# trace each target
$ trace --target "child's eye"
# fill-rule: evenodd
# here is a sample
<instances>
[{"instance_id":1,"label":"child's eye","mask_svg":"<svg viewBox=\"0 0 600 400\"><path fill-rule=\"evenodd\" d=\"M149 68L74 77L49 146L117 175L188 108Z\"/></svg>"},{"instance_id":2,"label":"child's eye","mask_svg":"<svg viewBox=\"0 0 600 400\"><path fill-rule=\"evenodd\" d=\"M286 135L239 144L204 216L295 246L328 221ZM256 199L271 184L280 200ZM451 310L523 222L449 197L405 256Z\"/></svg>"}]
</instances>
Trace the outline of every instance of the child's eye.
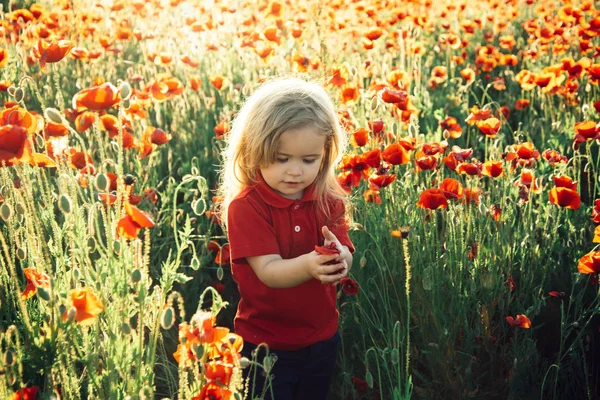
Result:
<instances>
[{"instance_id":1,"label":"child's eye","mask_svg":"<svg viewBox=\"0 0 600 400\"><path fill-rule=\"evenodd\" d=\"M311 159L309 160L304 160L305 163L310 164L314 163L316 160L317 159Z\"/></svg>"},{"instance_id":2,"label":"child's eye","mask_svg":"<svg viewBox=\"0 0 600 400\"><path fill-rule=\"evenodd\" d=\"M276 161L281 163L285 163L287 160L287 158L277 158Z\"/></svg>"}]
</instances>

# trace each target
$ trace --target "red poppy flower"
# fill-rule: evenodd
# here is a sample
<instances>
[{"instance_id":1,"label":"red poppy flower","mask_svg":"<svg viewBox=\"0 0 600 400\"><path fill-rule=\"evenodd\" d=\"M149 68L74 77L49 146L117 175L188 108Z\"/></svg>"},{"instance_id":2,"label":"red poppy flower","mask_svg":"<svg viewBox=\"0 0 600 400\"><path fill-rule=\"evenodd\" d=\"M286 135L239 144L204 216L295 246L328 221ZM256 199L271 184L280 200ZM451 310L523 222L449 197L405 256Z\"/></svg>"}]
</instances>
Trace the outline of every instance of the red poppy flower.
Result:
<instances>
[{"instance_id":1,"label":"red poppy flower","mask_svg":"<svg viewBox=\"0 0 600 400\"><path fill-rule=\"evenodd\" d=\"M73 98L73 108L78 112L84 111L88 109L91 110L104 110L112 107L118 103L120 99L119 96L119 90L113 85L107 82L102 84L85 89L77 93Z\"/></svg>"},{"instance_id":2,"label":"red poppy flower","mask_svg":"<svg viewBox=\"0 0 600 400\"><path fill-rule=\"evenodd\" d=\"M440 122L440 127L444 130L448 132L449 136L450 137L455 139L461 137L462 135L462 128L458 122L456 118L450 116Z\"/></svg>"},{"instance_id":3,"label":"red poppy flower","mask_svg":"<svg viewBox=\"0 0 600 400\"><path fill-rule=\"evenodd\" d=\"M477 204L479 204L480 201L480 197L482 193L482 189L478 188L465 188L464 191L464 196L462 201L465 203L469 203L471 202Z\"/></svg>"},{"instance_id":4,"label":"red poppy flower","mask_svg":"<svg viewBox=\"0 0 600 400\"><path fill-rule=\"evenodd\" d=\"M102 302L88 286L80 289L71 290L71 306L75 308L76 310L75 320L81 325L90 325L94 323L97 316L102 312L104 307ZM63 315L63 320L67 321L68 315L68 310Z\"/></svg>"},{"instance_id":5,"label":"red poppy flower","mask_svg":"<svg viewBox=\"0 0 600 400\"><path fill-rule=\"evenodd\" d=\"M39 58L41 68L44 69L46 63L54 63L59 61L63 59L72 47L71 41L67 40L54 40L49 43L39 38L37 47L35 50L35 54L37 58Z\"/></svg>"},{"instance_id":6,"label":"red poppy flower","mask_svg":"<svg viewBox=\"0 0 600 400\"><path fill-rule=\"evenodd\" d=\"M532 192L535 193L541 193L542 189L539 179L534 179L533 171L529 169L523 168L521 172L521 177L519 181L515 182L515 186L524 186Z\"/></svg>"},{"instance_id":7,"label":"red poppy flower","mask_svg":"<svg viewBox=\"0 0 600 400\"><path fill-rule=\"evenodd\" d=\"M505 287L511 292L515 290L516 284L512 276L509 276L504 283Z\"/></svg>"},{"instance_id":8,"label":"red poppy flower","mask_svg":"<svg viewBox=\"0 0 600 400\"><path fill-rule=\"evenodd\" d=\"M22 388L13 393L8 400L35 400L37 396L37 394L39 390L37 386L31 386L33 387L28 387Z\"/></svg>"},{"instance_id":9,"label":"red poppy flower","mask_svg":"<svg viewBox=\"0 0 600 400\"><path fill-rule=\"evenodd\" d=\"M408 101L408 93L404 90L392 90L386 87L378 93L384 102L389 103L398 104L396 103L404 104L405 108Z\"/></svg>"},{"instance_id":10,"label":"red poppy flower","mask_svg":"<svg viewBox=\"0 0 600 400\"><path fill-rule=\"evenodd\" d=\"M474 175L481 176L482 171L483 167L482 163L478 161L475 161L470 163L464 162L462 162L458 164L455 171L460 174L464 174L474 176Z\"/></svg>"},{"instance_id":11,"label":"red poppy flower","mask_svg":"<svg viewBox=\"0 0 600 400\"><path fill-rule=\"evenodd\" d=\"M228 243L222 246L218 244L218 242L212 239L207 246L207 249L211 252L217 252L215 259L215 263L221 265L226 265L230 264L230 248Z\"/></svg>"},{"instance_id":12,"label":"red poppy flower","mask_svg":"<svg viewBox=\"0 0 600 400\"><path fill-rule=\"evenodd\" d=\"M596 199L595 202L595 204L592 210L591 215L592 219L594 223L600 224L600 199Z\"/></svg>"},{"instance_id":13,"label":"red poppy flower","mask_svg":"<svg viewBox=\"0 0 600 400\"><path fill-rule=\"evenodd\" d=\"M555 204L562 207L569 208L573 210L579 210L579 207L581 207L581 199L578 194L575 190L564 187L556 187L549 190L548 197L550 203Z\"/></svg>"},{"instance_id":14,"label":"red poppy flower","mask_svg":"<svg viewBox=\"0 0 600 400\"><path fill-rule=\"evenodd\" d=\"M22 300L26 300L34 296L36 292L38 287L46 288L50 287L50 277L46 274L38 271L34 268L28 267L23 270L27 283L25 288L21 295Z\"/></svg>"},{"instance_id":15,"label":"red poppy flower","mask_svg":"<svg viewBox=\"0 0 600 400\"><path fill-rule=\"evenodd\" d=\"M452 178L445 178L440 185L439 188L447 199L460 199L463 195L463 186L456 180Z\"/></svg>"},{"instance_id":16,"label":"red poppy flower","mask_svg":"<svg viewBox=\"0 0 600 400\"><path fill-rule=\"evenodd\" d=\"M415 157L415 163L417 172L419 172L425 170L430 170L434 169L437 165L437 158L434 156L425 156L419 157L419 154L422 154L420 150Z\"/></svg>"},{"instance_id":17,"label":"red poppy flower","mask_svg":"<svg viewBox=\"0 0 600 400\"><path fill-rule=\"evenodd\" d=\"M427 189L420 194L420 198L417 204L418 207L429 209L447 208L448 206L447 198L442 190L435 188L430 188L432 189Z\"/></svg>"},{"instance_id":18,"label":"red poppy flower","mask_svg":"<svg viewBox=\"0 0 600 400\"><path fill-rule=\"evenodd\" d=\"M497 118L493 117L477 122L477 126L484 135L490 138L495 138L501 126L501 122Z\"/></svg>"},{"instance_id":19,"label":"red poppy flower","mask_svg":"<svg viewBox=\"0 0 600 400\"><path fill-rule=\"evenodd\" d=\"M529 329L531 326L531 322L527 316L522 314L518 314L520 315L517 315L516 319L511 316L507 316L506 319L509 324L514 327L521 327L519 328Z\"/></svg>"},{"instance_id":20,"label":"red poppy flower","mask_svg":"<svg viewBox=\"0 0 600 400\"><path fill-rule=\"evenodd\" d=\"M350 138L350 142L353 147L360 147L364 146L368 143L369 135L369 131L363 128L359 128L359 129L353 132Z\"/></svg>"},{"instance_id":21,"label":"red poppy flower","mask_svg":"<svg viewBox=\"0 0 600 400\"><path fill-rule=\"evenodd\" d=\"M233 398L233 394L227 387L209 380L202 388L200 393L192 398L191 400L229 400Z\"/></svg>"},{"instance_id":22,"label":"red poppy flower","mask_svg":"<svg viewBox=\"0 0 600 400\"><path fill-rule=\"evenodd\" d=\"M0 162L5 161L8 163L19 161L25 162L29 160L31 152L31 144L28 138L27 131L25 128L15 125L5 125L0 127Z\"/></svg>"},{"instance_id":23,"label":"red poppy flower","mask_svg":"<svg viewBox=\"0 0 600 400\"><path fill-rule=\"evenodd\" d=\"M600 251L592 251L587 254L580 259L578 263L578 269L580 273L585 274L600 274Z\"/></svg>"},{"instance_id":24,"label":"red poppy flower","mask_svg":"<svg viewBox=\"0 0 600 400\"><path fill-rule=\"evenodd\" d=\"M558 187L562 187L567 188L572 190L576 190L577 185L575 184L578 182L573 182L572 178L569 177L565 175L561 175L563 176L556 176L553 178L555 186Z\"/></svg>"},{"instance_id":25,"label":"red poppy flower","mask_svg":"<svg viewBox=\"0 0 600 400\"><path fill-rule=\"evenodd\" d=\"M359 286L357 282L352 279L348 278L343 278L340 283L342 284L342 291L346 294L351 295L355 295L357 294L359 290Z\"/></svg>"},{"instance_id":26,"label":"red poppy flower","mask_svg":"<svg viewBox=\"0 0 600 400\"><path fill-rule=\"evenodd\" d=\"M383 159L390 164L395 165L401 165L406 164L410 162L410 157L408 153L403 146L399 143L392 143L385 148L382 154Z\"/></svg>"},{"instance_id":27,"label":"red poppy flower","mask_svg":"<svg viewBox=\"0 0 600 400\"><path fill-rule=\"evenodd\" d=\"M376 190L380 190L382 188L387 186L396 180L396 175L392 173L393 174L386 174L388 173L379 174L377 171L369 176L368 180L370 189Z\"/></svg>"},{"instance_id":28,"label":"red poppy flower","mask_svg":"<svg viewBox=\"0 0 600 400\"><path fill-rule=\"evenodd\" d=\"M496 204L495 204L491 206L490 211L492 217L495 221L499 221L501 217L501 213L502 211L500 206Z\"/></svg>"},{"instance_id":29,"label":"red poppy flower","mask_svg":"<svg viewBox=\"0 0 600 400\"><path fill-rule=\"evenodd\" d=\"M494 178L501 176L504 176L503 164L502 161L488 161L483 164L482 175L488 176Z\"/></svg>"},{"instance_id":30,"label":"red poppy flower","mask_svg":"<svg viewBox=\"0 0 600 400\"><path fill-rule=\"evenodd\" d=\"M481 109L480 110L478 106L473 106L470 110L470 114L465 120L469 125L473 125L477 123L478 121L482 121L487 120L487 119L492 117L492 111L489 109Z\"/></svg>"},{"instance_id":31,"label":"red poppy flower","mask_svg":"<svg viewBox=\"0 0 600 400\"><path fill-rule=\"evenodd\" d=\"M542 157L545 159L553 166L557 165L559 163L567 163L569 159L565 156L561 155L558 151L549 149L543 150Z\"/></svg>"},{"instance_id":32,"label":"red poppy flower","mask_svg":"<svg viewBox=\"0 0 600 400\"><path fill-rule=\"evenodd\" d=\"M518 110L522 110L526 108L530 105L530 101L526 99L520 98L522 99L518 99L515 103L515 108Z\"/></svg>"},{"instance_id":33,"label":"red poppy flower","mask_svg":"<svg viewBox=\"0 0 600 400\"><path fill-rule=\"evenodd\" d=\"M140 210L129 203L125 203L125 210L127 215L119 220L117 226L118 234L128 239L136 239L139 232L142 228L150 228L154 226L154 222L150 214Z\"/></svg>"},{"instance_id":34,"label":"red poppy flower","mask_svg":"<svg viewBox=\"0 0 600 400\"><path fill-rule=\"evenodd\" d=\"M375 149L362 153L361 156L362 161L366 163L369 167L374 168L379 168L381 163L381 156L382 152L379 148L375 148Z\"/></svg>"},{"instance_id":35,"label":"red poppy flower","mask_svg":"<svg viewBox=\"0 0 600 400\"><path fill-rule=\"evenodd\" d=\"M382 204L382 201L379 190L368 189L363 193L363 197L365 201L371 203Z\"/></svg>"},{"instance_id":36,"label":"red poppy flower","mask_svg":"<svg viewBox=\"0 0 600 400\"><path fill-rule=\"evenodd\" d=\"M358 378L354 376L350 378L355 387L358 392L363 393L367 392L368 388L368 384L367 384L366 380Z\"/></svg>"},{"instance_id":37,"label":"red poppy flower","mask_svg":"<svg viewBox=\"0 0 600 400\"><path fill-rule=\"evenodd\" d=\"M583 121L575 124L574 129L575 127L576 134L574 140L575 143L579 143L584 142L589 140L600 139L600 131L597 126L596 122L592 121Z\"/></svg>"}]
</instances>

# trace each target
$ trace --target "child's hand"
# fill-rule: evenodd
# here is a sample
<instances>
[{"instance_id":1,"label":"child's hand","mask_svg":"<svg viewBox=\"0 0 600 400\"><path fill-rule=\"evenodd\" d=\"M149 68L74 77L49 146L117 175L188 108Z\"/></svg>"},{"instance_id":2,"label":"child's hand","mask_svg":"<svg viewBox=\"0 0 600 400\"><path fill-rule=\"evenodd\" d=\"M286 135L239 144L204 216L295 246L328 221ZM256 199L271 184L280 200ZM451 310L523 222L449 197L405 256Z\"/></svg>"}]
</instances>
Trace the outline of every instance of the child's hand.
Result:
<instances>
[{"instance_id":1,"label":"child's hand","mask_svg":"<svg viewBox=\"0 0 600 400\"><path fill-rule=\"evenodd\" d=\"M311 276L323 283L331 283L338 282L346 276L348 272L345 262L339 262L332 264L328 264L329 262L334 260L340 256L337 254L320 254L315 251L306 254L308 272L309 272Z\"/></svg>"},{"instance_id":2,"label":"child's hand","mask_svg":"<svg viewBox=\"0 0 600 400\"><path fill-rule=\"evenodd\" d=\"M340 253L335 260L337 262L344 262L347 258L349 254L349 250L341 244L335 235L331 232L327 226L323 226L322 231L324 238L324 247L329 247L330 243L334 243Z\"/></svg>"}]
</instances>

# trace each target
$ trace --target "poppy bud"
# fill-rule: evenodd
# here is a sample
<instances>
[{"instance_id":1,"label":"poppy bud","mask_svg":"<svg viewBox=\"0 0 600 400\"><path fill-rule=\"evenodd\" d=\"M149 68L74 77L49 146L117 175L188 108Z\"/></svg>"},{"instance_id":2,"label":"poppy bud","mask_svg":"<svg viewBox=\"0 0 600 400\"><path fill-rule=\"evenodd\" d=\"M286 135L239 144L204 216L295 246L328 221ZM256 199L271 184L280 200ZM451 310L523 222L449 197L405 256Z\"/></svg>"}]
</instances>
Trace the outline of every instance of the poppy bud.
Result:
<instances>
[{"instance_id":1,"label":"poppy bud","mask_svg":"<svg viewBox=\"0 0 600 400\"><path fill-rule=\"evenodd\" d=\"M89 253L94 253L96 249L96 241L94 237L89 237L87 240L87 244Z\"/></svg>"},{"instance_id":2,"label":"poppy bud","mask_svg":"<svg viewBox=\"0 0 600 400\"><path fill-rule=\"evenodd\" d=\"M377 109L378 105L377 97L375 96L374 96L371 101L371 103L370 107L372 111L375 111Z\"/></svg>"},{"instance_id":3,"label":"poppy bud","mask_svg":"<svg viewBox=\"0 0 600 400\"><path fill-rule=\"evenodd\" d=\"M121 250L121 244L118 240L114 240L112 246L112 248L115 254L120 254Z\"/></svg>"},{"instance_id":4,"label":"poppy bud","mask_svg":"<svg viewBox=\"0 0 600 400\"><path fill-rule=\"evenodd\" d=\"M443 133L443 137L446 141L447 140L450 138L450 134L448 130L446 129L444 129Z\"/></svg>"},{"instance_id":5,"label":"poppy bud","mask_svg":"<svg viewBox=\"0 0 600 400\"><path fill-rule=\"evenodd\" d=\"M11 347L12 348L7 349L3 356L4 365L8 367L12 366L16 360L16 356L17 356L15 349Z\"/></svg>"},{"instance_id":6,"label":"poppy bud","mask_svg":"<svg viewBox=\"0 0 600 400\"><path fill-rule=\"evenodd\" d=\"M5 222L9 221L13 214L13 210L11 206L7 203L4 203L0 208L0 216Z\"/></svg>"},{"instance_id":7,"label":"poppy bud","mask_svg":"<svg viewBox=\"0 0 600 400\"><path fill-rule=\"evenodd\" d=\"M362 256L360 260L360 264L361 268L364 268L366 265L367 261L366 257Z\"/></svg>"},{"instance_id":8,"label":"poppy bud","mask_svg":"<svg viewBox=\"0 0 600 400\"><path fill-rule=\"evenodd\" d=\"M398 124L394 121L391 126L392 133L395 135L399 134L398 133Z\"/></svg>"},{"instance_id":9,"label":"poppy bud","mask_svg":"<svg viewBox=\"0 0 600 400\"><path fill-rule=\"evenodd\" d=\"M372 389L373 387L373 377L369 370L367 371L365 375L365 379L367 383L367 386Z\"/></svg>"},{"instance_id":10,"label":"poppy bud","mask_svg":"<svg viewBox=\"0 0 600 400\"><path fill-rule=\"evenodd\" d=\"M37 290L37 294L42 300L46 301L50 301L51 297L49 292L46 288L40 287L38 287Z\"/></svg>"},{"instance_id":11,"label":"poppy bud","mask_svg":"<svg viewBox=\"0 0 600 400\"><path fill-rule=\"evenodd\" d=\"M20 87L16 89L14 93L14 98L16 102L20 102L22 101L24 96L24 92L22 88L20 88Z\"/></svg>"},{"instance_id":12,"label":"poppy bud","mask_svg":"<svg viewBox=\"0 0 600 400\"><path fill-rule=\"evenodd\" d=\"M197 270L201 267L199 259L197 257L193 257L191 261L190 266L193 270Z\"/></svg>"},{"instance_id":13,"label":"poppy bud","mask_svg":"<svg viewBox=\"0 0 600 400\"><path fill-rule=\"evenodd\" d=\"M46 108L44 112L45 117L50 120L50 121L58 124L62 124L63 120L62 116L58 110L54 108Z\"/></svg>"},{"instance_id":14,"label":"poppy bud","mask_svg":"<svg viewBox=\"0 0 600 400\"><path fill-rule=\"evenodd\" d=\"M131 274L131 280L134 284L139 282L142 278L142 275L140 269L137 268L133 270Z\"/></svg>"},{"instance_id":15,"label":"poppy bud","mask_svg":"<svg viewBox=\"0 0 600 400\"><path fill-rule=\"evenodd\" d=\"M222 266L219 266L217 270L217 279L220 281L222 281L224 273Z\"/></svg>"},{"instance_id":16,"label":"poppy bud","mask_svg":"<svg viewBox=\"0 0 600 400\"><path fill-rule=\"evenodd\" d=\"M35 134L34 137L35 142L37 147L43 147L45 142L44 138L39 134ZM44 128L38 126L38 130L40 131Z\"/></svg>"},{"instance_id":17,"label":"poppy bud","mask_svg":"<svg viewBox=\"0 0 600 400\"><path fill-rule=\"evenodd\" d=\"M192 202L192 209L195 214L199 216L204 214L206 210L206 203L203 198L200 198Z\"/></svg>"},{"instance_id":18,"label":"poppy bud","mask_svg":"<svg viewBox=\"0 0 600 400\"><path fill-rule=\"evenodd\" d=\"M80 270L78 268L74 268L73 271L73 276L76 280L80 278L81 274Z\"/></svg>"},{"instance_id":19,"label":"poppy bud","mask_svg":"<svg viewBox=\"0 0 600 400\"><path fill-rule=\"evenodd\" d=\"M67 314L67 322L69 323L76 319L75 318L77 314L77 309L73 306L71 306L68 311Z\"/></svg>"},{"instance_id":20,"label":"poppy bud","mask_svg":"<svg viewBox=\"0 0 600 400\"><path fill-rule=\"evenodd\" d=\"M398 364L399 360L399 352L398 348L393 348L391 354L391 361L393 365L394 365Z\"/></svg>"},{"instance_id":21,"label":"poppy bud","mask_svg":"<svg viewBox=\"0 0 600 400\"><path fill-rule=\"evenodd\" d=\"M163 312L161 319L161 327L166 330L170 329L173 326L174 322L174 309L171 307L167 307Z\"/></svg>"},{"instance_id":22,"label":"poppy bud","mask_svg":"<svg viewBox=\"0 0 600 400\"><path fill-rule=\"evenodd\" d=\"M193 345L192 343L192 350L197 359L203 358L202 357L204 353L204 346L201 344L194 343Z\"/></svg>"},{"instance_id":23,"label":"poppy bud","mask_svg":"<svg viewBox=\"0 0 600 400\"><path fill-rule=\"evenodd\" d=\"M59 199L59 208L64 214L68 214L72 212L72 202L69 196L62 194Z\"/></svg>"},{"instance_id":24,"label":"poppy bud","mask_svg":"<svg viewBox=\"0 0 600 400\"><path fill-rule=\"evenodd\" d=\"M7 90L7 91L9 95L14 97L15 91L16 91L16 87L11 85Z\"/></svg>"},{"instance_id":25,"label":"poppy bud","mask_svg":"<svg viewBox=\"0 0 600 400\"><path fill-rule=\"evenodd\" d=\"M110 181L106 175L102 173L101 173L97 175L95 182L96 187L99 191L104 192L108 191L110 187Z\"/></svg>"},{"instance_id":26,"label":"poppy bud","mask_svg":"<svg viewBox=\"0 0 600 400\"><path fill-rule=\"evenodd\" d=\"M126 81L124 81L121 83L120 90L120 95L121 99L125 100L129 100L128 99L132 92L130 84Z\"/></svg>"},{"instance_id":27,"label":"poppy bud","mask_svg":"<svg viewBox=\"0 0 600 400\"><path fill-rule=\"evenodd\" d=\"M241 357L239 360L240 368L244 369L250 366L250 361L249 359L245 357Z\"/></svg>"},{"instance_id":28,"label":"poppy bud","mask_svg":"<svg viewBox=\"0 0 600 400\"><path fill-rule=\"evenodd\" d=\"M16 252L16 255L18 259L22 261L23 260L26 258L26 250L23 248L18 248Z\"/></svg>"},{"instance_id":29,"label":"poppy bud","mask_svg":"<svg viewBox=\"0 0 600 400\"><path fill-rule=\"evenodd\" d=\"M133 185L135 182L135 177L133 175L129 174L127 174L124 179L125 186L126 185Z\"/></svg>"},{"instance_id":30,"label":"poppy bud","mask_svg":"<svg viewBox=\"0 0 600 400\"><path fill-rule=\"evenodd\" d=\"M131 329L130 325L126 322L123 322L121 326L121 328L124 334L129 335L131 333Z\"/></svg>"}]
</instances>

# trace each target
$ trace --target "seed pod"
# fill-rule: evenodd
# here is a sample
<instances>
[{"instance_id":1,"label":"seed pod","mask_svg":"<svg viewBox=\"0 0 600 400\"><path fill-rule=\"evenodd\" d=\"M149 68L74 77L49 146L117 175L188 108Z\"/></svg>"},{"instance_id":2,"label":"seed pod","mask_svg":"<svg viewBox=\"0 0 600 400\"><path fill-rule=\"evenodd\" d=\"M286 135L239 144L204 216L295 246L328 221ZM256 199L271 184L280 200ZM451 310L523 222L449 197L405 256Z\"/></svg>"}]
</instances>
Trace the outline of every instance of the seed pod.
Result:
<instances>
[{"instance_id":1,"label":"seed pod","mask_svg":"<svg viewBox=\"0 0 600 400\"><path fill-rule=\"evenodd\" d=\"M59 199L59 208L64 214L68 214L72 212L72 202L69 196L65 194L62 194Z\"/></svg>"},{"instance_id":2,"label":"seed pod","mask_svg":"<svg viewBox=\"0 0 600 400\"><path fill-rule=\"evenodd\" d=\"M14 98L16 102L20 102L23 100L24 94L24 90L20 87L16 89L14 93Z\"/></svg>"},{"instance_id":3,"label":"seed pod","mask_svg":"<svg viewBox=\"0 0 600 400\"><path fill-rule=\"evenodd\" d=\"M110 186L110 181L108 177L103 173L101 173L96 176L95 184L97 189L101 192L106 192L109 190Z\"/></svg>"},{"instance_id":4,"label":"seed pod","mask_svg":"<svg viewBox=\"0 0 600 400\"><path fill-rule=\"evenodd\" d=\"M171 307L167 307L163 312L161 319L161 327L166 330L170 329L173 326L174 322L174 309Z\"/></svg>"},{"instance_id":5,"label":"seed pod","mask_svg":"<svg viewBox=\"0 0 600 400\"><path fill-rule=\"evenodd\" d=\"M81 272L78 268L74 268L73 271L73 276L75 279L79 279L81 276Z\"/></svg>"},{"instance_id":6,"label":"seed pod","mask_svg":"<svg viewBox=\"0 0 600 400\"><path fill-rule=\"evenodd\" d=\"M44 112L45 117L51 121L58 124L62 124L63 122L63 118L61 114L57 109L53 108L46 108Z\"/></svg>"},{"instance_id":7,"label":"seed pod","mask_svg":"<svg viewBox=\"0 0 600 400\"><path fill-rule=\"evenodd\" d=\"M121 326L121 328L124 334L129 335L131 333L131 329L130 325L126 322L123 322Z\"/></svg>"},{"instance_id":8,"label":"seed pod","mask_svg":"<svg viewBox=\"0 0 600 400\"><path fill-rule=\"evenodd\" d=\"M0 208L0 217L6 222L8 222L11 218L13 214L13 210L11 206L7 203L4 203Z\"/></svg>"},{"instance_id":9,"label":"seed pod","mask_svg":"<svg viewBox=\"0 0 600 400\"><path fill-rule=\"evenodd\" d=\"M394 135L398 135L398 125L396 121L394 121L391 126L392 132Z\"/></svg>"},{"instance_id":10,"label":"seed pod","mask_svg":"<svg viewBox=\"0 0 600 400\"><path fill-rule=\"evenodd\" d=\"M51 297L49 291L45 288L41 287L37 287L37 294L42 300L46 301L50 301Z\"/></svg>"},{"instance_id":11,"label":"seed pod","mask_svg":"<svg viewBox=\"0 0 600 400\"><path fill-rule=\"evenodd\" d=\"M39 134L35 134L34 138L36 146L40 148L41 148L44 146L45 142L44 138ZM40 130L40 132L43 128L43 125Z\"/></svg>"},{"instance_id":12,"label":"seed pod","mask_svg":"<svg viewBox=\"0 0 600 400\"><path fill-rule=\"evenodd\" d=\"M7 91L10 96L14 96L16 89L16 87L11 85L7 90Z\"/></svg>"},{"instance_id":13,"label":"seed pod","mask_svg":"<svg viewBox=\"0 0 600 400\"><path fill-rule=\"evenodd\" d=\"M24 215L26 210L22 203L18 202L20 203L16 203L15 207L15 211L16 211L18 215Z\"/></svg>"},{"instance_id":14,"label":"seed pod","mask_svg":"<svg viewBox=\"0 0 600 400\"><path fill-rule=\"evenodd\" d=\"M140 270L140 269L137 268L133 270L131 274L131 280L134 284L139 282L142 278L142 274Z\"/></svg>"},{"instance_id":15,"label":"seed pod","mask_svg":"<svg viewBox=\"0 0 600 400\"><path fill-rule=\"evenodd\" d=\"M125 185L130 185L134 184L136 179L135 178L133 175L129 174L128 174L124 177L124 181Z\"/></svg>"},{"instance_id":16,"label":"seed pod","mask_svg":"<svg viewBox=\"0 0 600 400\"><path fill-rule=\"evenodd\" d=\"M130 85L127 81L123 81L121 84L120 89L120 96L122 100L127 100L131 94L132 90Z\"/></svg>"},{"instance_id":17,"label":"seed pod","mask_svg":"<svg viewBox=\"0 0 600 400\"><path fill-rule=\"evenodd\" d=\"M23 248L18 248L16 252L16 255L18 259L22 261L23 260L26 258L26 250Z\"/></svg>"}]
</instances>

